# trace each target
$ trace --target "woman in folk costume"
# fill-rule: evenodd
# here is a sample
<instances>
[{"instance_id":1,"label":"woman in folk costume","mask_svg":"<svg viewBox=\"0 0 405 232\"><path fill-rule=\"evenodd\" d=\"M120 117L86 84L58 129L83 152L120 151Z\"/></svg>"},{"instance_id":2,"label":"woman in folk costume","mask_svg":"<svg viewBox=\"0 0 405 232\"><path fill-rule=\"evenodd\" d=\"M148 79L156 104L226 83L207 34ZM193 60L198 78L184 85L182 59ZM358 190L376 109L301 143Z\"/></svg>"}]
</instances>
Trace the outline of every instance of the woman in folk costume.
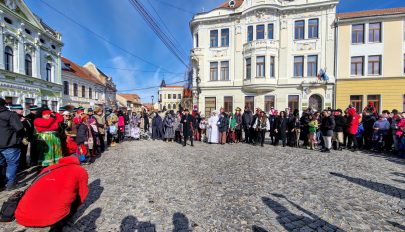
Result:
<instances>
[{"instance_id":1,"label":"woman in folk costume","mask_svg":"<svg viewBox=\"0 0 405 232\"><path fill-rule=\"evenodd\" d=\"M219 143L219 133L218 124L219 118L216 111L213 111L208 121L208 133L207 131L208 139L208 143L212 143L215 144Z\"/></svg>"},{"instance_id":2,"label":"woman in folk costume","mask_svg":"<svg viewBox=\"0 0 405 232\"><path fill-rule=\"evenodd\" d=\"M206 138L206 134L207 122L205 116L203 116L202 115L201 120L199 124L199 127L201 131L201 140L202 142L206 142L207 141Z\"/></svg>"},{"instance_id":3,"label":"woman in folk costume","mask_svg":"<svg viewBox=\"0 0 405 232\"><path fill-rule=\"evenodd\" d=\"M267 114L263 111L261 111L259 115L259 117L257 117L255 123L254 121L253 129L257 132L258 138L260 142L262 147L264 146L265 135L267 131L270 131L270 122L266 115Z\"/></svg>"},{"instance_id":4,"label":"woman in folk costume","mask_svg":"<svg viewBox=\"0 0 405 232\"><path fill-rule=\"evenodd\" d=\"M140 137L140 128L138 126L140 123L140 119L136 113L132 113L131 117L130 118L130 137L133 139L139 139Z\"/></svg>"},{"instance_id":5,"label":"woman in folk costume","mask_svg":"<svg viewBox=\"0 0 405 232\"><path fill-rule=\"evenodd\" d=\"M36 144L38 147L37 151L39 152L39 164L44 167L54 164L58 163L58 161L62 156L62 148L60 139L57 135L59 126L59 123L63 122L63 117L59 113L53 112L49 110L44 110L42 113L42 117L34 120L34 125L36 129L38 138Z\"/></svg>"},{"instance_id":6,"label":"woman in folk costume","mask_svg":"<svg viewBox=\"0 0 405 232\"><path fill-rule=\"evenodd\" d=\"M173 141L175 137L175 131L174 124L175 120L173 116L174 112L173 111L169 111L171 112L168 112L165 118L163 123L165 128L165 132L164 137L166 140L166 142L173 142Z\"/></svg>"},{"instance_id":7,"label":"woman in folk costume","mask_svg":"<svg viewBox=\"0 0 405 232\"><path fill-rule=\"evenodd\" d=\"M182 130L183 132L181 120L182 116L181 113L178 113L176 118L175 119L173 126L173 127L175 131L175 141L178 143L182 143Z\"/></svg>"}]
</instances>

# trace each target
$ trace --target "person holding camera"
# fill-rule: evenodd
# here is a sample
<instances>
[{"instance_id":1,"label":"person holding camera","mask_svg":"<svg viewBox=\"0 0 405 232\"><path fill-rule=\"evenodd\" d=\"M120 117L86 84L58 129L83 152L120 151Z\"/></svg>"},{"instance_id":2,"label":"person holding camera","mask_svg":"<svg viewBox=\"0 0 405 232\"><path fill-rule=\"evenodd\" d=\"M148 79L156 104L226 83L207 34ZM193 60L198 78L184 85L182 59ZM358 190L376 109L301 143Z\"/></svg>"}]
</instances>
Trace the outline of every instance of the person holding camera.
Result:
<instances>
[{"instance_id":1,"label":"person holding camera","mask_svg":"<svg viewBox=\"0 0 405 232\"><path fill-rule=\"evenodd\" d=\"M36 130L38 134L38 138L36 143L39 159L39 165L46 167L58 163L58 161L62 156L62 150L61 141L58 135L59 123L63 122L64 120L60 114L47 109L46 109L41 112L42 117L34 120L34 125Z\"/></svg>"}]
</instances>

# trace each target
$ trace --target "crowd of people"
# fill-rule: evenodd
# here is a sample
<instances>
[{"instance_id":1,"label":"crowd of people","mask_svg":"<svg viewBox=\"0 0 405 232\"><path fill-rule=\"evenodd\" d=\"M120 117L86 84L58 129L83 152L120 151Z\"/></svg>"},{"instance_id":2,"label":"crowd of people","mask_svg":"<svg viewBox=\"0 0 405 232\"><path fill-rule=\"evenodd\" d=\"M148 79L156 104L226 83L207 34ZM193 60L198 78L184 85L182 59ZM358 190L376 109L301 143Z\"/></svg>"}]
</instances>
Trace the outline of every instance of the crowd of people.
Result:
<instances>
[{"instance_id":1,"label":"crowd of people","mask_svg":"<svg viewBox=\"0 0 405 232\"><path fill-rule=\"evenodd\" d=\"M174 111L164 112L155 112L152 119L152 139L163 140L170 142L176 141L186 147L186 141L190 140L193 147L193 141L199 141L211 144L225 144L242 143L264 146L267 134L271 145L278 145L305 148L329 153L333 149L338 150L347 149L353 151L360 150L371 150L375 152L387 152L405 156L405 112L400 112L395 109L391 111L385 110L379 115L371 102L362 112L358 112L354 107L350 106L346 110L336 109L338 110L328 109L321 112L316 112L309 108L300 115L298 110L287 110L279 112L272 107L268 113L258 108L253 113L247 106L242 114L241 108L236 108L234 112L226 112L222 107L219 112L213 111L208 119L195 110L190 114L188 110L180 111L175 114Z\"/></svg>"}]
</instances>

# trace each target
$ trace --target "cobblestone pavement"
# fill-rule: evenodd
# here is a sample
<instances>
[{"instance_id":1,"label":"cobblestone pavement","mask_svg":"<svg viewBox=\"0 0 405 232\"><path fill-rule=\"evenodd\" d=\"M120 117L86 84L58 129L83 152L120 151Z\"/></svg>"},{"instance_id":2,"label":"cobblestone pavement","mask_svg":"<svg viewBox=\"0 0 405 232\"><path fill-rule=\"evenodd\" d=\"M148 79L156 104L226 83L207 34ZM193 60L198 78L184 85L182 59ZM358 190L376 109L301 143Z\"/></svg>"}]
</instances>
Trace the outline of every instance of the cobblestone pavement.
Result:
<instances>
[{"instance_id":1,"label":"cobblestone pavement","mask_svg":"<svg viewBox=\"0 0 405 232\"><path fill-rule=\"evenodd\" d=\"M276 147L268 145L263 148L243 144L231 145L208 145L199 143L193 148L171 143L144 141L124 142L106 153L92 165L88 169L90 176L90 193L86 203L82 206L72 222L66 227L65 231L203 231L405 231L405 160L373 154L353 153L347 151L328 154L299 149ZM13 223L1 225L4 231L18 231L23 229ZM6 197L3 192L1 200Z\"/></svg>"}]
</instances>

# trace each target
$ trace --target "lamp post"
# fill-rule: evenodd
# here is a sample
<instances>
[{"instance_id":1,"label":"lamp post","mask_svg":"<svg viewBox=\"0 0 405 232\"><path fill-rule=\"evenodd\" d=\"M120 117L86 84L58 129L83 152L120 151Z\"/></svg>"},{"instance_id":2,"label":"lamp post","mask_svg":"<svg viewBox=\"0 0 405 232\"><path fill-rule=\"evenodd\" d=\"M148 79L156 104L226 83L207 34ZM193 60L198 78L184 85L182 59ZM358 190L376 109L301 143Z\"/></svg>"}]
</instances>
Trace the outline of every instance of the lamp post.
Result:
<instances>
[{"instance_id":1,"label":"lamp post","mask_svg":"<svg viewBox=\"0 0 405 232\"><path fill-rule=\"evenodd\" d=\"M152 107L150 107L154 109L154 96L152 94L151 98L152 102Z\"/></svg>"}]
</instances>

